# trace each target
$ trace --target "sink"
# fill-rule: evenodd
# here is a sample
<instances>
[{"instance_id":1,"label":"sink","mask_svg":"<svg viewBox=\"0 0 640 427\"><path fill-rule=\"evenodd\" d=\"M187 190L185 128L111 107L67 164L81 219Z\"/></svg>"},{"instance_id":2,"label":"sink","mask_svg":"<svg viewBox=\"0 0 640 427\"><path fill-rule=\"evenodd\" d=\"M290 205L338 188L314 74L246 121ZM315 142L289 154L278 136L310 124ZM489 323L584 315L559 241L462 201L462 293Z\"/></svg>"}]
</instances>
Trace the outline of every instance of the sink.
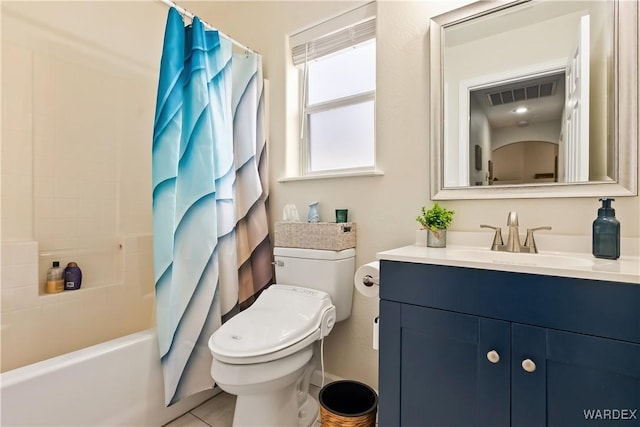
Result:
<instances>
[{"instance_id":1,"label":"sink","mask_svg":"<svg viewBox=\"0 0 640 427\"><path fill-rule=\"evenodd\" d=\"M590 267L595 264L592 260L583 257L560 254L547 254L541 253L535 254L492 251L488 249L464 249L448 249L447 254L454 258L467 261L485 262L489 262L501 264L509 264L548 267L552 268L557 267Z\"/></svg>"},{"instance_id":2,"label":"sink","mask_svg":"<svg viewBox=\"0 0 640 427\"><path fill-rule=\"evenodd\" d=\"M581 237L571 236L545 236L545 246L554 250L543 250L538 254L491 251L489 246L485 246L486 240L486 233L473 233L457 232L456 239L466 243L449 242L446 248L431 248L414 244L377 253L378 260L415 263L511 272L613 282L620 282L640 285L640 257L635 253L623 256L616 260L594 258L591 253L581 251L590 245L590 236Z\"/></svg>"}]
</instances>

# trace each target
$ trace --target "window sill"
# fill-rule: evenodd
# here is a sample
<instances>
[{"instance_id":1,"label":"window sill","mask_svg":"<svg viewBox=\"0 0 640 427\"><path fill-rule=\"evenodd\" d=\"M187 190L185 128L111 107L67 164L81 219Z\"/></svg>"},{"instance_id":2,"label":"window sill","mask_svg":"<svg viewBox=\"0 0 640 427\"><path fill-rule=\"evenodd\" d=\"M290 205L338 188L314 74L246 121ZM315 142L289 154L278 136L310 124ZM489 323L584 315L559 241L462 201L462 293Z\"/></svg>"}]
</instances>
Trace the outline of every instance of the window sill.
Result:
<instances>
[{"instance_id":1,"label":"window sill","mask_svg":"<svg viewBox=\"0 0 640 427\"><path fill-rule=\"evenodd\" d=\"M384 175L384 171L375 169L377 170L364 171L350 172L342 172L322 174L312 175L296 176L292 176L282 177L277 179L278 182L307 181L306 180L330 179L339 178L361 177L368 176L380 176Z\"/></svg>"}]
</instances>

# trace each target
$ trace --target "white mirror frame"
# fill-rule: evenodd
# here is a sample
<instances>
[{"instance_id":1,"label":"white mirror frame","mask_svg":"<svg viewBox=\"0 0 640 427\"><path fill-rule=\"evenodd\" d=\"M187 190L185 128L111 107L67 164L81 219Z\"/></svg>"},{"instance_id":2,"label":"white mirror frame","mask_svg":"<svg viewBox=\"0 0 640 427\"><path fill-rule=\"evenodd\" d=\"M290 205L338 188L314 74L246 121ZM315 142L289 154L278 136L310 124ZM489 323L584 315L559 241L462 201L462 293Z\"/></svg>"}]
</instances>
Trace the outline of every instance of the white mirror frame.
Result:
<instances>
[{"instance_id":1,"label":"white mirror frame","mask_svg":"<svg viewBox=\"0 0 640 427\"><path fill-rule=\"evenodd\" d=\"M640 33L638 27L640 21L638 1L614 1L613 106L612 130L614 139L616 180L612 182L598 182L486 186L443 188L443 151L444 138L443 134L444 112L442 42L444 29L449 26L520 4L535 0L496 2L479 1L430 19L430 130L431 200L531 198L611 196L638 196L638 144L640 135L639 92L639 52Z\"/></svg>"}]
</instances>

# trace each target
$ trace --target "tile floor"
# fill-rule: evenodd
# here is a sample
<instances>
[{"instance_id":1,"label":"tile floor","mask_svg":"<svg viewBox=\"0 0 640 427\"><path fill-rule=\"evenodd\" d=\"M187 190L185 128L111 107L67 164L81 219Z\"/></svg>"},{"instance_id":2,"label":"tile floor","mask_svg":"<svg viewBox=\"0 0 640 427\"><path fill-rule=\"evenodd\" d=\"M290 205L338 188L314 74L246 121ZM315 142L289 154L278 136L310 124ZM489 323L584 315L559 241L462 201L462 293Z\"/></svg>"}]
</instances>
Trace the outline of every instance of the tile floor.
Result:
<instances>
[{"instance_id":1,"label":"tile floor","mask_svg":"<svg viewBox=\"0 0 640 427\"><path fill-rule=\"evenodd\" d=\"M235 396L223 392L215 396L187 413L167 424L163 427L232 427L233 414L235 405ZM320 388L310 385L310 394L317 399ZM320 427L320 423L318 420L314 427Z\"/></svg>"}]
</instances>

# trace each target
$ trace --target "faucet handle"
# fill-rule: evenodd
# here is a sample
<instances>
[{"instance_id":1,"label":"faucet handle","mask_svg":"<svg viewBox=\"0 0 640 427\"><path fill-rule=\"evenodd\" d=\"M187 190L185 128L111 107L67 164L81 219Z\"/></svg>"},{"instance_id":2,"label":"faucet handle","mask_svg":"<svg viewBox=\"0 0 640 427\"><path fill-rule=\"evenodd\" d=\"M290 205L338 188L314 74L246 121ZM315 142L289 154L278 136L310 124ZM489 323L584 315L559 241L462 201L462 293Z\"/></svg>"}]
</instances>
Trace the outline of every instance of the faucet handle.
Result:
<instances>
[{"instance_id":1,"label":"faucet handle","mask_svg":"<svg viewBox=\"0 0 640 427\"><path fill-rule=\"evenodd\" d=\"M491 250L498 250L498 246L503 245L503 241L500 227L495 227L490 225L482 224L479 226L482 228L489 228L495 230L495 233L494 238L492 244Z\"/></svg>"},{"instance_id":2,"label":"faucet handle","mask_svg":"<svg viewBox=\"0 0 640 427\"><path fill-rule=\"evenodd\" d=\"M534 237L534 231L541 230L549 230L553 229L549 226L542 226L540 227L539 227L527 229L527 233L525 241L523 247L529 248L529 252L532 253L538 253L538 252Z\"/></svg>"},{"instance_id":3,"label":"faucet handle","mask_svg":"<svg viewBox=\"0 0 640 427\"><path fill-rule=\"evenodd\" d=\"M519 225L518 221L518 217L517 212L513 211L512 211L508 213L507 226L517 226Z\"/></svg>"}]
</instances>

